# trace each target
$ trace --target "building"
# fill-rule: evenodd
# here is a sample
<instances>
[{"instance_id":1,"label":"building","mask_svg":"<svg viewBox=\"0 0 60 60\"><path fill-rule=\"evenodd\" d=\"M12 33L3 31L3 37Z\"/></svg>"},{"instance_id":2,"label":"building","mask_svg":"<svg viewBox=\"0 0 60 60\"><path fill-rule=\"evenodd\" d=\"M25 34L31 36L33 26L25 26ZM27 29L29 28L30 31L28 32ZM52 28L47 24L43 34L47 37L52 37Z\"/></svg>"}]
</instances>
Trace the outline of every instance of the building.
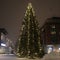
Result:
<instances>
[{"instance_id":1,"label":"building","mask_svg":"<svg viewBox=\"0 0 60 60\"><path fill-rule=\"evenodd\" d=\"M6 30L4 28L0 28L0 45L1 47L1 43L5 43L6 41L6 35L8 34Z\"/></svg>"},{"instance_id":2,"label":"building","mask_svg":"<svg viewBox=\"0 0 60 60\"><path fill-rule=\"evenodd\" d=\"M53 51L60 52L60 17L51 17L53 18L48 18L45 23L40 29L40 33L41 43L42 44L44 48L46 53L49 53Z\"/></svg>"},{"instance_id":3,"label":"building","mask_svg":"<svg viewBox=\"0 0 60 60\"><path fill-rule=\"evenodd\" d=\"M6 35L8 34L6 30L7 29L1 28L0 29L0 53L4 53L5 52L6 42Z\"/></svg>"},{"instance_id":4,"label":"building","mask_svg":"<svg viewBox=\"0 0 60 60\"><path fill-rule=\"evenodd\" d=\"M13 43L12 42L8 37L8 33L5 28L0 28L0 53L12 53L13 52L13 48L11 47L13 47Z\"/></svg>"}]
</instances>

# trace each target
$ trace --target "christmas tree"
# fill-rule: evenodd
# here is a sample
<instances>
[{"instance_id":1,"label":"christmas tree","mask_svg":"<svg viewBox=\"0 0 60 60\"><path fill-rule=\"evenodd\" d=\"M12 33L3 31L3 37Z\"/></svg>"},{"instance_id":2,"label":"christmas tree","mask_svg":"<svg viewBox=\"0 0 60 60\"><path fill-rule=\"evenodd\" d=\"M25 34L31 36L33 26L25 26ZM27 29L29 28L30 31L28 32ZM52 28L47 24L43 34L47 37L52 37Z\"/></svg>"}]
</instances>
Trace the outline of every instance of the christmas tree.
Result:
<instances>
[{"instance_id":1,"label":"christmas tree","mask_svg":"<svg viewBox=\"0 0 60 60\"><path fill-rule=\"evenodd\" d=\"M33 58L35 56L40 56L42 52L39 50L41 50L40 47L41 47L40 40L39 31L39 27L38 23L36 19L35 13L32 7L32 4L30 2L27 7L27 8L24 19L22 23L21 33L20 33L18 47L17 48L17 52L18 52L20 56L25 57L25 56L29 56Z\"/></svg>"}]
</instances>

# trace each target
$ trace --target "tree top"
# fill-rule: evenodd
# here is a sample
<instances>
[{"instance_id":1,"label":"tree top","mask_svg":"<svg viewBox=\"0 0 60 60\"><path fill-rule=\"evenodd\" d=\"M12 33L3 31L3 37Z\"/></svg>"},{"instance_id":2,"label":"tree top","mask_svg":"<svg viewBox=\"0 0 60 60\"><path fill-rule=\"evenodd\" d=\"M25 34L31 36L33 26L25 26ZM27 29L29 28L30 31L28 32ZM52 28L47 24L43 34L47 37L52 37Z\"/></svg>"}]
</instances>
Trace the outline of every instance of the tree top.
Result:
<instances>
[{"instance_id":1,"label":"tree top","mask_svg":"<svg viewBox=\"0 0 60 60\"><path fill-rule=\"evenodd\" d=\"M32 8L32 4L30 3L29 2L27 8L30 9Z\"/></svg>"},{"instance_id":2,"label":"tree top","mask_svg":"<svg viewBox=\"0 0 60 60\"><path fill-rule=\"evenodd\" d=\"M28 10L30 15L30 11L31 9L34 17L35 15L35 14L34 10L32 6L32 3L28 3L28 4L25 16L28 14Z\"/></svg>"}]
</instances>

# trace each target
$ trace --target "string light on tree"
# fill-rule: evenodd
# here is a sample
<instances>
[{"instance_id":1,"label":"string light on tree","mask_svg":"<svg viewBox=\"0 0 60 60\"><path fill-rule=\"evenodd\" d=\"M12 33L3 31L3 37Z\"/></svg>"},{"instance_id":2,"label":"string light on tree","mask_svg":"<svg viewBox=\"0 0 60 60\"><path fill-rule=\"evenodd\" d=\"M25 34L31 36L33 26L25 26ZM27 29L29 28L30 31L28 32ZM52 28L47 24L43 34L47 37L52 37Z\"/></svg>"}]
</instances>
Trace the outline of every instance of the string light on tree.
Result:
<instances>
[{"instance_id":1,"label":"string light on tree","mask_svg":"<svg viewBox=\"0 0 60 60\"><path fill-rule=\"evenodd\" d=\"M24 57L29 56L32 58L36 55L34 54L37 54L37 56L43 56L42 53L43 53L42 50L40 51L41 44L40 43L40 38L39 31L39 27L38 23L36 19L35 12L34 11L31 3L29 3L27 7L27 8L24 19L22 23L22 27L21 31L22 29L21 34L19 38L19 40L20 38L19 43L18 47L19 45L18 50L18 51L20 55L20 56Z\"/></svg>"}]
</instances>

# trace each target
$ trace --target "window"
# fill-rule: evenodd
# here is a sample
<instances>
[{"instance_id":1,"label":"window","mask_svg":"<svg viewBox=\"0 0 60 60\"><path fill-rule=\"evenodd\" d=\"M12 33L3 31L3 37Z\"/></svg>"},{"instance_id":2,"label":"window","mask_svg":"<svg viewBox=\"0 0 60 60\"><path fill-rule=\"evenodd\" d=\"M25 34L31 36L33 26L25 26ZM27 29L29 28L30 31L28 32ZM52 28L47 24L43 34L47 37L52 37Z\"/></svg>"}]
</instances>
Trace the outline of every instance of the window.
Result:
<instances>
[{"instance_id":1,"label":"window","mask_svg":"<svg viewBox=\"0 0 60 60\"><path fill-rule=\"evenodd\" d=\"M44 28L42 28L42 31L44 31Z\"/></svg>"},{"instance_id":2,"label":"window","mask_svg":"<svg viewBox=\"0 0 60 60\"><path fill-rule=\"evenodd\" d=\"M55 28L55 25L52 25L51 28Z\"/></svg>"},{"instance_id":3,"label":"window","mask_svg":"<svg viewBox=\"0 0 60 60\"><path fill-rule=\"evenodd\" d=\"M55 25L51 25L51 31L50 29L51 34L50 32L51 36L51 40L52 44L56 44L57 42L56 30L56 29Z\"/></svg>"},{"instance_id":4,"label":"window","mask_svg":"<svg viewBox=\"0 0 60 60\"><path fill-rule=\"evenodd\" d=\"M55 25L51 25L51 33L52 35L56 34L56 29Z\"/></svg>"},{"instance_id":5,"label":"window","mask_svg":"<svg viewBox=\"0 0 60 60\"><path fill-rule=\"evenodd\" d=\"M53 35L56 34L56 31L51 31L52 36Z\"/></svg>"}]
</instances>

